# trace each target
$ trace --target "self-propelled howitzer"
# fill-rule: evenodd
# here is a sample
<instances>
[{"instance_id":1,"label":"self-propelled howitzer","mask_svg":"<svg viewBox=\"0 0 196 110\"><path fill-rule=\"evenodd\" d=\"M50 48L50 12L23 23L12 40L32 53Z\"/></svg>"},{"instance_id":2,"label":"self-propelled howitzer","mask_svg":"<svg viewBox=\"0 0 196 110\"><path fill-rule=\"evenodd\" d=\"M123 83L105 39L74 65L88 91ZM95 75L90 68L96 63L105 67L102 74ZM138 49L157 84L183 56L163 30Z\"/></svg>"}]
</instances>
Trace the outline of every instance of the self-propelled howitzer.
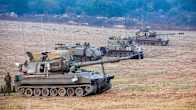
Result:
<instances>
[{"instance_id":1,"label":"self-propelled howitzer","mask_svg":"<svg viewBox=\"0 0 196 110\"><path fill-rule=\"evenodd\" d=\"M75 63L71 61L67 61L66 59L62 58L58 58L47 60L33 61L25 62L25 64L20 64L18 73L15 78L15 84L18 92L26 96L85 96L91 94L95 94L103 92L111 88L111 79L115 78L114 77L113 75L108 75L110 74L105 73L103 64L106 63L111 63L118 62L122 60L127 60L133 57L126 57L124 58L118 58L107 60L102 60L90 62L80 63ZM84 67L92 65L98 65L96 64L101 64L102 70L102 72L98 72L90 71L83 69L79 67Z\"/></svg>"},{"instance_id":2,"label":"self-propelled howitzer","mask_svg":"<svg viewBox=\"0 0 196 110\"><path fill-rule=\"evenodd\" d=\"M185 34L180 32L181 33L158 33L154 31L153 31L149 29L151 28L147 27L143 29L141 29L137 32L136 33L135 39L134 39L130 37L129 40L131 40L132 42L132 40L139 44L146 45L155 45L166 46L170 43L169 42L168 36L181 35Z\"/></svg>"},{"instance_id":3,"label":"self-propelled howitzer","mask_svg":"<svg viewBox=\"0 0 196 110\"><path fill-rule=\"evenodd\" d=\"M87 42L86 42L82 44L81 43L71 44L73 43L57 44L55 46L55 50L68 50L66 51L70 50L69 51L72 55L74 60L79 62L92 61L100 60L102 58L101 51L99 49Z\"/></svg>"},{"instance_id":4,"label":"self-propelled howitzer","mask_svg":"<svg viewBox=\"0 0 196 110\"><path fill-rule=\"evenodd\" d=\"M143 59L144 57L144 51L142 47L138 45L126 38L122 38L119 36L111 36L113 37L109 37L107 44L107 46L105 47L100 47L100 49L104 56L111 57L128 57L132 56L132 59Z\"/></svg>"}]
</instances>

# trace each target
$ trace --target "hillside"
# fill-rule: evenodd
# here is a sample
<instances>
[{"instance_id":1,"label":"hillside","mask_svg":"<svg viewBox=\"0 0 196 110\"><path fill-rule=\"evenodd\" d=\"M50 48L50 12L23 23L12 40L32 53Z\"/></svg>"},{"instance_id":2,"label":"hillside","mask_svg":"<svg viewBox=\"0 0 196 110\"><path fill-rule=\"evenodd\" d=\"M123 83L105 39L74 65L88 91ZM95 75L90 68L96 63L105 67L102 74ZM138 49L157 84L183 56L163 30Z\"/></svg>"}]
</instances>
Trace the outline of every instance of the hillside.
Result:
<instances>
[{"instance_id":1,"label":"hillside","mask_svg":"<svg viewBox=\"0 0 196 110\"><path fill-rule=\"evenodd\" d=\"M94 16L109 17L107 18L116 17L125 17L124 25L138 25L139 22L150 25L151 24L162 25L166 24L170 26L179 26L183 28L187 27L188 28L196 28L196 0L85 0L85 2L82 0L18 0L0 0L0 13L14 12L20 16L27 15L45 14L50 15L58 15L67 14L71 15ZM97 21L95 25L101 25Z\"/></svg>"}]
</instances>

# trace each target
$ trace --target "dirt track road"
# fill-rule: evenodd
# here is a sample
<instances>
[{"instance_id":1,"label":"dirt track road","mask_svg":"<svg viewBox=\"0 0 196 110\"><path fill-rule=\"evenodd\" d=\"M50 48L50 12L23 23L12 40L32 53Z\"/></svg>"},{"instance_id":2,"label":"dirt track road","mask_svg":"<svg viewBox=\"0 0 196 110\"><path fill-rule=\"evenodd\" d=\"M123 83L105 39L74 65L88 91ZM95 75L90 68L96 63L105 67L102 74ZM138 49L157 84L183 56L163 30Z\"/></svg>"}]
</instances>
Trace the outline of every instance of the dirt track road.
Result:
<instances>
[{"instance_id":1,"label":"dirt track road","mask_svg":"<svg viewBox=\"0 0 196 110\"><path fill-rule=\"evenodd\" d=\"M145 52L145 60L135 60L125 61L113 64L106 64L105 67L107 72L115 75L115 79L113 81L113 88L110 90L102 94L85 97L32 97L30 98L18 96L0 96L0 110L195 110L196 108L196 32L185 32L185 36L173 36L169 37L171 41L169 46L164 47L144 46ZM55 43L64 42L82 42L87 41L92 43L97 46L102 46L106 44L106 39L112 35L120 35L125 36L128 32L132 32L136 30L113 29L75 26L71 26L59 24L46 24L23 22L0 21L0 84L3 84L3 77L6 71L10 71L13 76L17 68L13 65L16 61L22 63L25 59L24 51L39 51L52 49Z\"/></svg>"}]
</instances>

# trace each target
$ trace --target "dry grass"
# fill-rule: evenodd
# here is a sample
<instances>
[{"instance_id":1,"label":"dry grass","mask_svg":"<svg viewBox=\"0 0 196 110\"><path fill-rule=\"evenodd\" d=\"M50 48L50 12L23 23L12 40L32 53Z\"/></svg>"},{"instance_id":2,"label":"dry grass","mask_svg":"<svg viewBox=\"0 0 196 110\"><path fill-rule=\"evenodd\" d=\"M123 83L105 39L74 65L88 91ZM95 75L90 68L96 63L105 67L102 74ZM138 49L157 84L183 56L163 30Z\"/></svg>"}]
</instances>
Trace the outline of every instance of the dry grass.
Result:
<instances>
[{"instance_id":1,"label":"dry grass","mask_svg":"<svg viewBox=\"0 0 196 110\"><path fill-rule=\"evenodd\" d=\"M0 97L0 110L63 110L67 109L74 110L124 110L128 109L133 110L196 110L196 32L185 32L185 36L176 36L170 37L171 41L169 46L166 47L144 46L146 59L142 60L135 60L125 61L118 63L105 65L107 72L115 75L115 79L113 81L113 89L110 90L102 94L85 97L35 97L29 98L17 96ZM129 31L134 32L135 30L112 29L104 28L99 28L76 26L69 26L60 24L47 24L16 22L0 21L0 82L2 85L2 78L6 71L10 71L13 76L16 70L13 62L23 62L25 58L23 53L26 51L40 51L53 49L54 43L61 42L83 42L87 41L97 46L102 46L106 44L106 39L112 35L121 35L125 36Z\"/></svg>"}]
</instances>

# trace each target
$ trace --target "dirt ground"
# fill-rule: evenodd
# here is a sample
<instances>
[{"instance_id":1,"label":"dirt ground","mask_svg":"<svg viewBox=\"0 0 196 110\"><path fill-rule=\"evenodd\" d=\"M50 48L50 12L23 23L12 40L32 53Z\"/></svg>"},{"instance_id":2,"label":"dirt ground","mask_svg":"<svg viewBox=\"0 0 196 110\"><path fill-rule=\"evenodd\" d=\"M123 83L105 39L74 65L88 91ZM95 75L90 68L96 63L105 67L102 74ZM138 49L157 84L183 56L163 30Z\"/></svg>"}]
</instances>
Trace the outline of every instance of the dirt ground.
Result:
<instances>
[{"instance_id":1,"label":"dirt ground","mask_svg":"<svg viewBox=\"0 0 196 110\"><path fill-rule=\"evenodd\" d=\"M169 36L171 45L162 47L160 46L142 46L145 50L145 60L134 60L124 61L113 64L106 64L105 67L107 72L115 75L115 79L112 81L113 87L112 89L101 94L84 97L31 97L29 98L15 95L13 96L0 96L0 110L196 110L196 32L192 31L186 31L184 36L175 35L177 36ZM24 22L20 22L0 21L0 84L3 84L3 78L7 70L14 76L16 69L14 62L24 63L25 57L25 51L41 51L53 49L55 43L76 42L83 42L87 41L97 46L105 46L107 38L113 35L119 35L123 36L130 35L131 32L135 32L136 30L114 29L76 26L70 26L62 24L47 24ZM172 31L176 33L180 31ZM166 31L160 31L163 33Z\"/></svg>"}]
</instances>

